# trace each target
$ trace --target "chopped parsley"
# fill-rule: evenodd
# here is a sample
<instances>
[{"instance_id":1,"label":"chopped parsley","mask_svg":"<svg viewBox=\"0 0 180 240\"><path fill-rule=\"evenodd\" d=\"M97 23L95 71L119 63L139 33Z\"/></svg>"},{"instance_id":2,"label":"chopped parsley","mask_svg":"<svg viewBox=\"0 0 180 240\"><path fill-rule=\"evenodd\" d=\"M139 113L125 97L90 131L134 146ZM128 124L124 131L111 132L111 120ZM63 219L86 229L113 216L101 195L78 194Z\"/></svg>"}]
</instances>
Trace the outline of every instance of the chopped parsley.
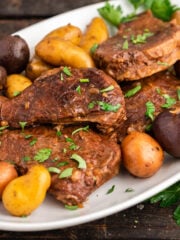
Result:
<instances>
[{"instance_id":1,"label":"chopped parsley","mask_svg":"<svg viewBox=\"0 0 180 240\"><path fill-rule=\"evenodd\" d=\"M26 162L31 160L32 159L28 156L25 156L21 159Z\"/></svg>"},{"instance_id":2,"label":"chopped parsley","mask_svg":"<svg viewBox=\"0 0 180 240\"><path fill-rule=\"evenodd\" d=\"M130 97L134 96L136 93L140 91L142 87L141 84L138 84L137 86L127 91L124 96L129 98Z\"/></svg>"},{"instance_id":3,"label":"chopped parsley","mask_svg":"<svg viewBox=\"0 0 180 240\"><path fill-rule=\"evenodd\" d=\"M58 131L57 129L56 134L59 138L62 134L63 133L59 130Z\"/></svg>"},{"instance_id":4,"label":"chopped parsley","mask_svg":"<svg viewBox=\"0 0 180 240\"><path fill-rule=\"evenodd\" d=\"M155 35L151 32L144 32L143 34L139 34L136 36L132 35L131 38L132 43L135 44L139 44L146 43L147 38L152 36Z\"/></svg>"},{"instance_id":5,"label":"chopped parsley","mask_svg":"<svg viewBox=\"0 0 180 240\"><path fill-rule=\"evenodd\" d=\"M15 97L21 94L21 91L14 91L13 94L14 98Z\"/></svg>"},{"instance_id":6,"label":"chopped parsley","mask_svg":"<svg viewBox=\"0 0 180 240\"><path fill-rule=\"evenodd\" d=\"M177 91L177 95L179 102L180 100L180 88L178 88Z\"/></svg>"},{"instance_id":7,"label":"chopped parsley","mask_svg":"<svg viewBox=\"0 0 180 240\"><path fill-rule=\"evenodd\" d=\"M0 127L0 132L1 132L9 127L10 126L4 126Z\"/></svg>"},{"instance_id":8,"label":"chopped parsley","mask_svg":"<svg viewBox=\"0 0 180 240\"><path fill-rule=\"evenodd\" d=\"M81 86L79 84L76 89L76 92L79 94L81 94Z\"/></svg>"},{"instance_id":9,"label":"chopped parsley","mask_svg":"<svg viewBox=\"0 0 180 240\"><path fill-rule=\"evenodd\" d=\"M127 192L133 192L135 190L132 188L128 188L124 191Z\"/></svg>"},{"instance_id":10,"label":"chopped parsley","mask_svg":"<svg viewBox=\"0 0 180 240\"><path fill-rule=\"evenodd\" d=\"M153 122L154 119L155 107L153 103L150 101L146 102L145 106L146 104L146 109L145 116L149 117Z\"/></svg>"},{"instance_id":11,"label":"chopped parsley","mask_svg":"<svg viewBox=\"0 0 180 240\"><path fill-rule=\"evenodd\" d=\"M78 205L65 205L65 208L69 210L77 210L78 209Z\"/></svg>"},{"instance_id":12,"label":"chopped parsley","mask_svg":"<svg viewBox=\"0 0 180 240\"><path fill-rule=\"evenodd\" d=\"M55 167L48 167L48 171L50 172L59 174L61 171L59 168Z\"/></svg>"},{"instance_id":13,"label":"chopped parsley","mask_svg":"<svg viewBox=\"0 0 180 240\"><path fill-rule=\"evenodd\" d=\"M114 88L114 87L115 86L111 85L105 88L100 90L101 93L106 92L112 91Z\"/></svg>"},{"instance_id":14,"label":"chopped parsley","mask_svg":"<svg viewBox=\"0 0 180 240\"><path fill-rule=\"evenodd\" d=\"M89 83L89 79L87 78L83 78L79 80L81 83Z\"/></svg>"},{"instance_id":15,"label":"chopped parsley","mask_svg":"<svg viewBox=\"0 0 180 240\"><path fill-rule=\"evenodd\" d=\"M90 109L94 108L95 105L99 105L101 110L108 111L117 112L118 110L121 106L119 103L115 105L110 104L102 101L92 101L94 102L90 102L88 105L89 110Z\"/></svg>"},{"instance_id":16,"label":"chopped parsley","mask_svg":"<svg viewBox=\"0 0 180 240\"><path fill-rule=\"evenodd\" d=\"M160 65L164 66L168 66L170 65L166 62L164 62L158 61L157 64Z\"/></svg>"},{"instance_id":17,"label":"chopped parsley","mask_svg":"<svg viewBox=\"0 0 180 240\"><path fill-rule=\"evenodd\" d=\"M80 155L76 154L72 154L71 156L71 160L72 159L78 162L78 168L85 169L86 169L86 162Z\"/></svg>"},{"instance_id":18,"label":"chopped parsley","mask_svg":"<svg viewBox=\"0 0 180 240\"><path fill-rule=\"evenodd\" d=\"M113 186L105 193L108 194L109 194L113 192L115 188L115 185L111 185Z\"/></svg>"},{"instance_id":19,"label":"chopped parsley","mask_svg":"<svg viewBox=\"0 0 180 240\"><path fill-rule=\"evenodd\" d=\"M43 162L47 160L50 156L52 152L53 151L49 148L43 148L39 150L34 157L34 161L35 160L39 162Z\"/></svg>"},{"instance_id":20,"label":"chopped parsley","mask_svg":"<svg viewBox=\"0 0 180 240\"><path fill-rule=\"evenodd\" d=\"M87 126L79 128L73 131L72 134L73 135L80 131L88 131L89 130L89 126L87 124Z\"/></svg>"},{"instance_id":21,"label":"chopped parsley","mask_svg":"<svg viewBox=\"0 0 180 240\"><path fill-rule=\"evenodd\" d=\"M67 76L71 76L72 74L68 67L66 65L63 69L63 71Z\"/></svg>"},{"instance_id":22,"label":"chopped parsley","mask_svg":"<svg viewBox=\"0 0 180 240\"><path fill-rule=\"evenodd\" d=\"M67 168L65 169L60 173L59 178L66 178L71 176L73 171L73 168Z\"/></svg>"},{"instance_id":23,"label":"chopped parsley","mask_svg":"<svg viewBox=\"0 0 180 240\"><path fill-rule=\"evenodd\" d=\"M70 164L66 161L64 161L59 163L58 162L57 167L59 167L64 166Z\"/></svg>"},{"instance_id":24,"label":"chopped parsley","mask_svg":"<svg viewBox=\"0 0 180 240\"><path fill-rule=\"evenodd\" d=\"M127 39L123 42L122 49L124 50L128 50L129 44Z\"/></svg>"},{"instance_id":25,"label":"chopped parsley","mask_svg":"<svg viewBox=\"0 0 180 240\"><path fill-rule=\"evenodd\" d=\"M98 44L96 43L94 44L93 45L90 50L90 53L93 54L94 54L97 48L98 48Z\"/></svg>"},{"instance_id":26,"label":"chopped parsley","mask_svg":"<svg viewBox=\"0 0 180 240\"><path fill-rule=\"evenodd\" d=\"M21 126L22 131L24 131L24 129L27 124L27 122L19 122L20 128Z\"/></svg>"},{"instance_id":27,"label":"chopped parsley","mask_svg":"<svg viewBox=\"0 0 180 240\"><path fill-rule=\"evenodd\" d=\"M165 99L166 102L162 105L160 106L163 108L169 108L173 106L176 102L176 99L172 98L167 94L162 94L162 95Z\"/></svg>"},{"instance_id":28,"label":"chopped parsley","mask_svg":"<svg viewBox=\"0 0 180 240\"><path fill-rule=\"evenodd\" d=\"M24 138L27 139L31 138L33 135L29 134L24 134Z\"/></svg>"},{"instance_id":29,"label":"chopped parsley","mask_svg":"<svg viewBox=\"0 0 180 240\"><path fill-rule=\"evenodd\" d=\"M35 145L37 141L37 138L36 138L32 139L32 141L28 144L31 146Z\"/></svg>"}]
</instances>

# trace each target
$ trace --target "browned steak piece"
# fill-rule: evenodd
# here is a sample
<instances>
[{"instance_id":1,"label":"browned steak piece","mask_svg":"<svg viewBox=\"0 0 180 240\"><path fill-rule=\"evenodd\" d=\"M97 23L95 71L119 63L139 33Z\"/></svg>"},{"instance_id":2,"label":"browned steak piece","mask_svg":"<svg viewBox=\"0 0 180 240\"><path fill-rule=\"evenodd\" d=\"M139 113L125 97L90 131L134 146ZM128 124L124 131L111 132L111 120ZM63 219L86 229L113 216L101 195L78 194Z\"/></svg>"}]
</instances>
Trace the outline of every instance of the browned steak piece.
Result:
<instances>
[{"instance_id":1,"label":"browned steak piece","mask_svg":"<svg viewBox=\"0 0 180 240\"><path fill-rule=\"evenodd\" d=\"M109 76L102 71L95 68L89 69L76 69L64 67L51 70L45 75L39 78L29 87L22 92L19 96L7 101L1 101L1 110L0 117L1 123L7 122L9 126L16 128L20 127L19 122L27 122L27 125L46 123L61 124L68 124L76 122L90 122L97 123L100 129L105 132L110 132L123 123L125 118L125 107L124 98L121 90L118 84Z\"/></svg>"},{"instance_id":2,"label":"browned steak piece","mask_svg":"<svg viewBox=\"0 0 180 240\"><path fill-rule=\"evenodd\" d=\"M93 57L98 67L104 70L115 79L119 81L128 80L137 80L146 77L163 70L167 69L171 65L175 63L180 57L180 26L177 25L176 22L164 22L152 16L152 15L149 11L139 15L136 19L130 22L121 24L119 30L118 34L117 34L100 45L99 46L93 55Z\"/></svg>"},{"instance_id":3,"label":"browned steak piece","mask_svg":"<svg viewBox=\"0 0 180 240\"><path fill-rule=\"evenodd\" d=\"M162 71L164 72L157 73L151 76L141 80L130 82L124 83L122 87L123 92L125 96L125 101L127 113L127 119L125 122L123 130L122 132L122 127L119 132L119 139L121 140L128 133L135 130L138 131L146 131L150 127L152 122L157 115L165 109L171 107L179 102L178 98L178 94L177 90L180 89L180 81L173 75L168 71Z\"/></svg>"},{"instance_id":4,"label":"browned steak piece","mask_svg":"<svg viewBox=\"0 0 180 240\"><path fill-rule=\"evenodd\" d=\"M83 203L92 192L119 172L121 154L119 145L112 140L108 139L104 136L99 135L86 127L82 130L80 125L80 128L76 127L70 127L62 129L61 132L45 127L40 127L25 129L23 133L21 130L4 130L0 137L1 144L0 147L2 161L9 161L14 162L21 171L26 169L35 164L42 164L48 168L54 167L57 173L52 173L52 179L49 191L54 197L65 204L72 205ZM72 160L78 158L84 159L80 161Z\"/></svg>"}]
</instances>

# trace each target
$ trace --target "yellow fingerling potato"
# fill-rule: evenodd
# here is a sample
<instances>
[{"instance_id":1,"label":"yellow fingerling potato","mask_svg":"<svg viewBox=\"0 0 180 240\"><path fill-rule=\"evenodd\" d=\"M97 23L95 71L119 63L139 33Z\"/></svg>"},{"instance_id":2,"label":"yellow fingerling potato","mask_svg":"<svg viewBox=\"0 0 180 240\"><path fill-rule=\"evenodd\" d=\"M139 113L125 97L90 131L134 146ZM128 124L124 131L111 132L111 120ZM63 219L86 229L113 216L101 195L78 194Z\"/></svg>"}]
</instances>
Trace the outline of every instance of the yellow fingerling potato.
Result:
<instances>
[{"instance_id":1,"label":"yellow fingerling potato","mask_svg":"<svg viewBox=\"0 0 180 240\"><path fill-rule=\"evenodd\" d=\"M47 191L50 186L51 180L50 174L46 168L42 165L37 164L37 165L32 166L26 174L17 178L13 180L8 184L3 192L2 197L2 201L5 208L9 213L15 216L25 216L29 215L44 201Z\"/></svg>"},{"instance_id":2,"label":"yellow fingerling potato","mask_svg":"<svg viewBox=\"0 0 180 240\"><path fill-rule=\"evenodd\" d=\"M99 44L106 40L109 36L108 29L103 19L99 17L94 17L91 22L87 27L86 31L85 32L81 39L79 46L85 50L86 52L90 52L91 49L94 44Z\"/></svg>"},{"instance_id":3,"label":"yellow fingerling potato","mask_svg":"<svg viewBox=\"0 0 180 240\"><path fill-rule=\"evenodd\" d=\"M61 38L65 40L71 41L73 44L78 45L80 41L82 34L81 29L77 27L70 24L68 24L68 25L60 27L52 31L45 36L44 39L51 37L57 37Z\"/></svg>"},{"instance_id":4,"label":"yellow fingerling potato","mask_svg":"<svg viewBox=\"0 0 180 240\"><path fill-rule=\"evenodd\" d=\"M94 63L90 55L81 48L73 44L69 41L66 41L58 37L50 37L52 38L47 38L42 41L36 46L35 51L37 56L38 56L44 61L55 66L65 65L78 68L83 67L94 67Z\"/></svg>"},{"instance_id":5,"label":"yellow fingerling potato","mask_svg":"<svg viewBox=\"0 0 180 240\"><path fill-rule=\"evenodd\" d=\"M31 80L24 76L20 74L12 74L7 77L6 88L6 96L10 98L12 98L18 95L19 94L26 88L32 84Z\"/></svg>"},{"instance_id":6,"label":"yellow fingerling potato","mask_svg":"<svg viewBox=\"0 0 180 240\"><path fill-rule=\"evenodd\" d=\"M34 56L31 61L27 64L26 71L26 76L33 81L34 80L38 77L43 73L53 68L53 66L41 60L39 57L35 56Z\"/></svg>"}]
</instances>

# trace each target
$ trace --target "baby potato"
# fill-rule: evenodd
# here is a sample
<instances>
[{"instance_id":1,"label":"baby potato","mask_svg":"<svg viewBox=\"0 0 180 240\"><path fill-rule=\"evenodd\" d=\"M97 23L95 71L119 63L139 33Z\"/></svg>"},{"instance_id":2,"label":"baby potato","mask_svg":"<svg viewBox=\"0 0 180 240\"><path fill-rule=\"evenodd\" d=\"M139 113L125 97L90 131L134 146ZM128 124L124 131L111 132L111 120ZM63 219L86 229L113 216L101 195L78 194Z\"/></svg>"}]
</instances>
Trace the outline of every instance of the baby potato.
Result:
<instances>
[{"instance_id":1,"label":"baby potato","mask_svg":"<svg viewBox=\"0 0 180 240\"><path fill-rule=\"evenodd\" d=\"M12 98L16 96L20 93L26 88L32 84L31 80L24 76L20 74L12 74L7 77L6 88L6 96L10 98Z\"/></svg>"},{"instance_id":2,"label":"baby potato","mask_svg":"<svg viewBox=\"0 0 180 240\"><path fill-rule=\"evenodd\" d=\"M38 56L44 61L52 65L56 66L65 65L73 67L81 68L82 67L94 67L94 63L90 55L82 49L79 47L73 44L69 41L66 41L58 37L50 37L52 38L47 38L42 41L38 44L37 45L35 49L36 55Z\"/></svg>"},{"instance_id":3,"label":"baby potato","mask_svg":"<svg viewBox=\"0 0 180 240\"><path fill-rule=\"evenodd\" d=\"M36 56L34 56L30 62L28 64L26 68L26 76L33 81L34 80L38 77L43 73L48 70L52 69L53 67L54 66L50 65L47 63L43 61L39 58Z\"/></svg>"},{"instance_id":4,"label":"baby potato","mask_svg":"<svg viewBox=\"0 0 180 240\"><path fill-rule=\"evenodd\" d=\"M159 169L162 166L164 157L164 153L161 147L158 142L149 135L145 133L139 132L134 131L128 135L124 138L121 144L122 154L122 160L123 164L128 171L133 175L137 177L144 178L149 177L156 173Z\"/></svg>"},{"instance_id":5,"label":"baby potato","mask_svg":"<svg viewBox=\"0 0 180 240\"><path fill-rule=\"evenodd\" d=\"M0 161L0 199L2 198L2 194L7 184L14 179L18 177L18 174L14 166L15 165L13 165L9 163L4 161Z\"/></svg>"},{"instance_id":6,"label":"baby potato","mask_svg":"<svg viewBox=\"0 0 180 240\"><path fill-rule=\"evenodd\" d=\"M109 36L108 29L103 19L99 17L94 17L96 18L93 18L89 25L88 25L86 30L84 34L81 39L79 46L85 50L86 52L90 53L90 51L93 45L95 44L99 44L106 40Z\"/></svg>"},{"instance_id":7,"label":"baby potato","mask_svg":"<svg viewBox=\"0 0 180 240\"><path fill-rule=\"evenodd\" d=\"M45 39L51 37L57 37L61 38L65 40L71 41L73 44L78 45L80 41L82 34L82 33L79 27L74 26L70 24L65 25L67 26L63 26L56 29L47 34L44 38Z\"/></svg>"},{"instance_id":8,"label":"baby potato","mask_svg":"<svg viewBox=\"0 0 180 240\"><path fill-rule=\"evenodd\" d=\"M44 201L46 194L47 191L50 185L51 181L50 173L49 172L43 165L38 164L31 167L26 174L16 178L9 183L4 190L2 196L2 201L5 208L9 213L15 216L20 216L18 217L26 216L30 214Z\"/></svg>"}]
</instances>

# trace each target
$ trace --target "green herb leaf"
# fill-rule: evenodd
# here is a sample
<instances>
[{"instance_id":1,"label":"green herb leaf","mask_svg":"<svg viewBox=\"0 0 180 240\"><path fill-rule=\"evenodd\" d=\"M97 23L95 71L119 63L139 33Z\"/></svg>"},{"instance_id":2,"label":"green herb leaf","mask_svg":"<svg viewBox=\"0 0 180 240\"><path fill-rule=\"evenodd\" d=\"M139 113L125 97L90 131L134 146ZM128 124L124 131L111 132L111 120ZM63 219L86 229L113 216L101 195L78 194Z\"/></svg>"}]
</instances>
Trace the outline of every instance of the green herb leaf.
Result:
<instances>
[{"instance_id":1,"label":"green herb leaf","mask_svg":"<svg viewBox=\"0 0 180 240\"><path fill-rule=\"evenodd\" d=\"M32 159L28 156L24 156L22 160L26 162L31 160Z\"/></svg>"},{"instance_id":2,"label":"green herb leaf","mask_svg":"<svg viewBox=\"0 0 180 240\"><path fill-rule=\"evenodd\" d=\"M145 0L129 0L129 1L133 6L135 9L136 10L141 6L143 5Z\"/></svg>"},{"instance_id":3,"label":"green herb leaf","mask_svg":"<svg viewBox=\"0 0 180 240\"><path fill-rule=\"evenodd\" d=\"M113 25L117 27L120 24L122 16L122 10L120 6L115 7L115 6L112 5L107 1L103 7L98 9L99 14L106 20Z\"/></svg>"},{"instance_id":4,"label":"green herb leaf","mask_svg":"<svg viewBox=\"0 0 180 240\"><path fill-rule=\"evenodd\" d=\"M70 206L71 205L65 205L65 208L69 210L77 210L78 209L78 205L74 205Z\"/></svg>"},{"instance_id":5,"label":"green herb leaf","mask_svg":"<svg viewBox=\"0 0 180 240\"><path fill-rule=\"evenodd\" d=\"M127 192L133 192L135 190L132 188L128 188L124 191Z\"/></svg>"},{"instance_id":6,"label":"green herb leaf","mask_svg":"<svg viewBox=\"0 0 180 240\"><path fill-rule=\"evenodd\" d=\"M124 96L127 97L131 97L135 95L136 93L140 91L142 87L141 84L138 84L137 86L132 89L130 89L130 90L126 92Z\"/></svg>"},{"instance_id":7,"label":"green herb leaf","mask_svg":"<svg viewBox=\"0 0 180 240\"><path fill-rule=\"evenodd\" d=\"M66 65L63 69L63 71L67 76L71 76L72 75L68 67Z\"/></svg>"},{"instance_id":8,"label":"green herb leaf","mask_svg":"<svg viewBox=\"0 0 180 240\"><path fill-rule=\"evenodd\" d=\"M40 149L36 154L34 157L34 161L35 160L39 162L43 162L47 160L50 156L52 152L53 151L49 148L42 148L44 149Z\"/></svg>"},{"instance_id":9,"label":"green herb leaf","mask_svg":"<svg viewBox=\"0 0 180 240\"><path fill-rule=\"evenodd\" d=\"M158 61L157 64L160 65L164 66L168 66L170 65L166 62L164 62Z\"/></svg>"},{"instance_id":10,"label":"green herb leaf","mask_svg":"<svg viewBox=\"0 0 180 240\"><path fill-rule=\"evenodd\" d=\"M13 94L14 97L20 95L21 93L21 91L14 91Z\"/></svg>"},{"instance_id":11,"label":"green herb leaf","mask_svg":"<svg viewBox=\"0 0 180 240\"><path fill-rule=\"evenodd\" d=\"M105 102L99 101L97 102L101 109L105 111L117 112L121 106L119 103L115 105L110 104Z\"/></svg>"},{"instance_id":12,"label":"green herb leaf","mask_svg":"<svg viewBox=\"0 0 180 240\"><path fill-rule=\"evenodd\" d=\"M146 104L146 109L145 116L149 117L153 122L154 119L155 107L153 103L150 101L146 102L145 106Z\"/></svg>"},{"instance_id":13,"label":"green herb leaf","mask_svg":"<svg viewBox=\"0 0 180 240\"><path fill-rule=\"evenodd\" d=\"M63 133L59 130L58 131L57 129L56 134L59 138L62 134Z\"/></svg>"},{"instance_id":14,"label":"green herb leaf","mask_svg":"<svg viewBox=\"0 0 180 240\"><path fill-rule=\"evenodd\" d=\"M61 171L59 168L55 167L48 167L48 171L50 172L59 174Z\"/></svg>"},{"instance_id":15,"label":"green herb leaf","mask_svg":"<svg viewBox=\"0 0 180 240\"><path fill-rule=\"evenodd\" d=\"M27 124L27 122L19 122L20 128L21 126L22 131L24 131L24 129Z\"/></svg>"},{"instance_id":16,"label":"green herb leaf","mask_svg":"<svg viewBox=\"0 0 180 240\"><path fill-rule=\"evenodd\" d=\"M23 138L28 139L30 138L34 135L29 134L23 136L25 137Z\"/></svg>"},{"instance_id":17,"label":"green herb leaf","mask_svg":"<svg viewBox=\"0 0 180 240\"><path fill-rule=\"evenodd\" d=\"M180 88L178 88L177 91L177 95L179 102L180 100Z\"/></svg>"},{"instance_id":18,"label":"green herb leaf","mask_svg":"<svg viewBox=\"0 0 180 240\"><path fill-rule=\"evenodd\" d=\"M59 176L59 178L66 178L71 176L73 171L73 168L67 168L61 172Z\"/></svg>"},{"instance_id":19,"label":"green herb leaf","mask_svg":"<svg viewBox=\"0 0 180 240\"><path fill-rule=\"evenodd\" d=\"M82 157L77 154L72 154L71 157L71 159L76 160L79 164L78 163L78 168L85 169L86 169L87 165L86 167L86 162Z\"/></svg>"},{"instance_id":20,"label":"green herb leaf","mask_svg":"<svg viewBox=\"0 0 180 240\"><path fill-rule=\"evenodd\" d=\"M83 78L79 80L81 83L89 83L89 79L87 78Z\"/></svg>"},{"instance_id":21,"label":"green herb leaf","mask_svg":"<svg viewBox=\"0 0 180 240\"><path fill-rule=\"evenodd\" d=\"M28 144L31 146L35 145L36 141L37 143L37 138L35 138Z\"/></svg>"},{"instance_id":22,"label":"green herb leaf","mask_svg":"<svg viewBox=\"0 0 180 240\"><path fill-rule=\"evenodd\" d=\"M180 205L178 205L173 214L174 219L175 219L177 224L180 225Z\"/></svg>"},{"instance_id":23,"label":"green herb leaf","mask_svg":"<svg viewBox=\"0 0 180 240\"><path fill-rule=\"evenodd\" d=\"M128 50L129 44L128 45L128 40L127 39L123 42L122 49L124 50Z\"/></svg>"},{"instance_id":24,"label":"green herb leaf","mask_svg":"<svg viewBox=\"0 0 180 240\"><path fill-rule=\"evenodd\" d=\"M106 194L109 194L113 192L115 188L115 185L113 185L107 192Z\"/></svg>"},{"instance_id":25,"label":"green herb leaf","mask_svg":"<svg viewBox=\"0 0 180 240\"><path fill-rule=\"evenodd\" d=\"M106 92L112 91L114 88L114 87L115 86L111 85L106 88L100 90L101 93Z\"/></svg>"},{"instance_id":26,"label":"green herb leaf","mask_svg":"<svg viewBox=\"0 0 180 240\"><path fill-rule=\"evenodd\" d=\"M152 32L144 32L143 34L139 34L136 36L132 35L131 38L132 43L135 44L139 44L146 43L147 38L148 38L154 35Z\"/></svg>"},{"instance_id":27,"label":"green herb leaf","mask_svg":"<svg viewBox=\"0 0 180 240\"><path fill-rule=\"evenodd\" d=\"M89 130L89 126L87 124L87 126L79 128L73 131L72 134L73 135L80 131L88 131Z\"/></svg>"},{"instance_id":28,"label":"green herb leaf","mask_svg":"<svg viewBox=\"0 0 180 240\"><path fill-rule=\"evenodd\" d=\"M57 164L57 168L58 167L64 166L70 164L66 161L62 161L64 162L60 162Z\"/></svg>"},{"instance_id":29,"label":"green herb leaf","mask_svg":"<svg viewBox=\"0 0 180 240\"><path fill-rule=\"evenodd\" d=\"M81 86L79 84L76 89L76 91L79 93L77 94L81 94Z\"/></svg>"},{"instance_id":30,"label":"green herb leaf","mask_svg":"<svg viewBox=\"0 0 180 240\"><path fill-rule=\"evenodd\" d=\"M9 127L10 126L4 126L0 127L0 132L1 132Z\"/></svg>"},{"instance_id":31,"label":"green herb leaf","mask_svg":"<svg viewBox=\"0 0 180 240\"><path fill-rule=\"evenodd\" d=\"M90 53L93 54L94 54L99 45L96 43L94 44L93 45L90 50Z\"/></svg>"},{"instance_id":32,"label":"green herb leaf","mask_svg":"<svg viewBox=\"0 0 180 240\"><path fill-rule=\"evenodd\" d=\"M166 100L165 104L161 105L162 108L169 108L175 104L176 103L176 99L172 98L167 94L162 94L162 95L165 99Z\"/></svg>"},{"instance_id":33,"label":"green herb leaf","mask_svg":"<svg viewBox=\"0 0 180 240\"><path fill-rule=\"evenodd\" d=\"M94 107L96 103L94 100L92 103L91 101L88 105L89 110L90 109L94 108Z\"/></svg>"}]
</instances>

